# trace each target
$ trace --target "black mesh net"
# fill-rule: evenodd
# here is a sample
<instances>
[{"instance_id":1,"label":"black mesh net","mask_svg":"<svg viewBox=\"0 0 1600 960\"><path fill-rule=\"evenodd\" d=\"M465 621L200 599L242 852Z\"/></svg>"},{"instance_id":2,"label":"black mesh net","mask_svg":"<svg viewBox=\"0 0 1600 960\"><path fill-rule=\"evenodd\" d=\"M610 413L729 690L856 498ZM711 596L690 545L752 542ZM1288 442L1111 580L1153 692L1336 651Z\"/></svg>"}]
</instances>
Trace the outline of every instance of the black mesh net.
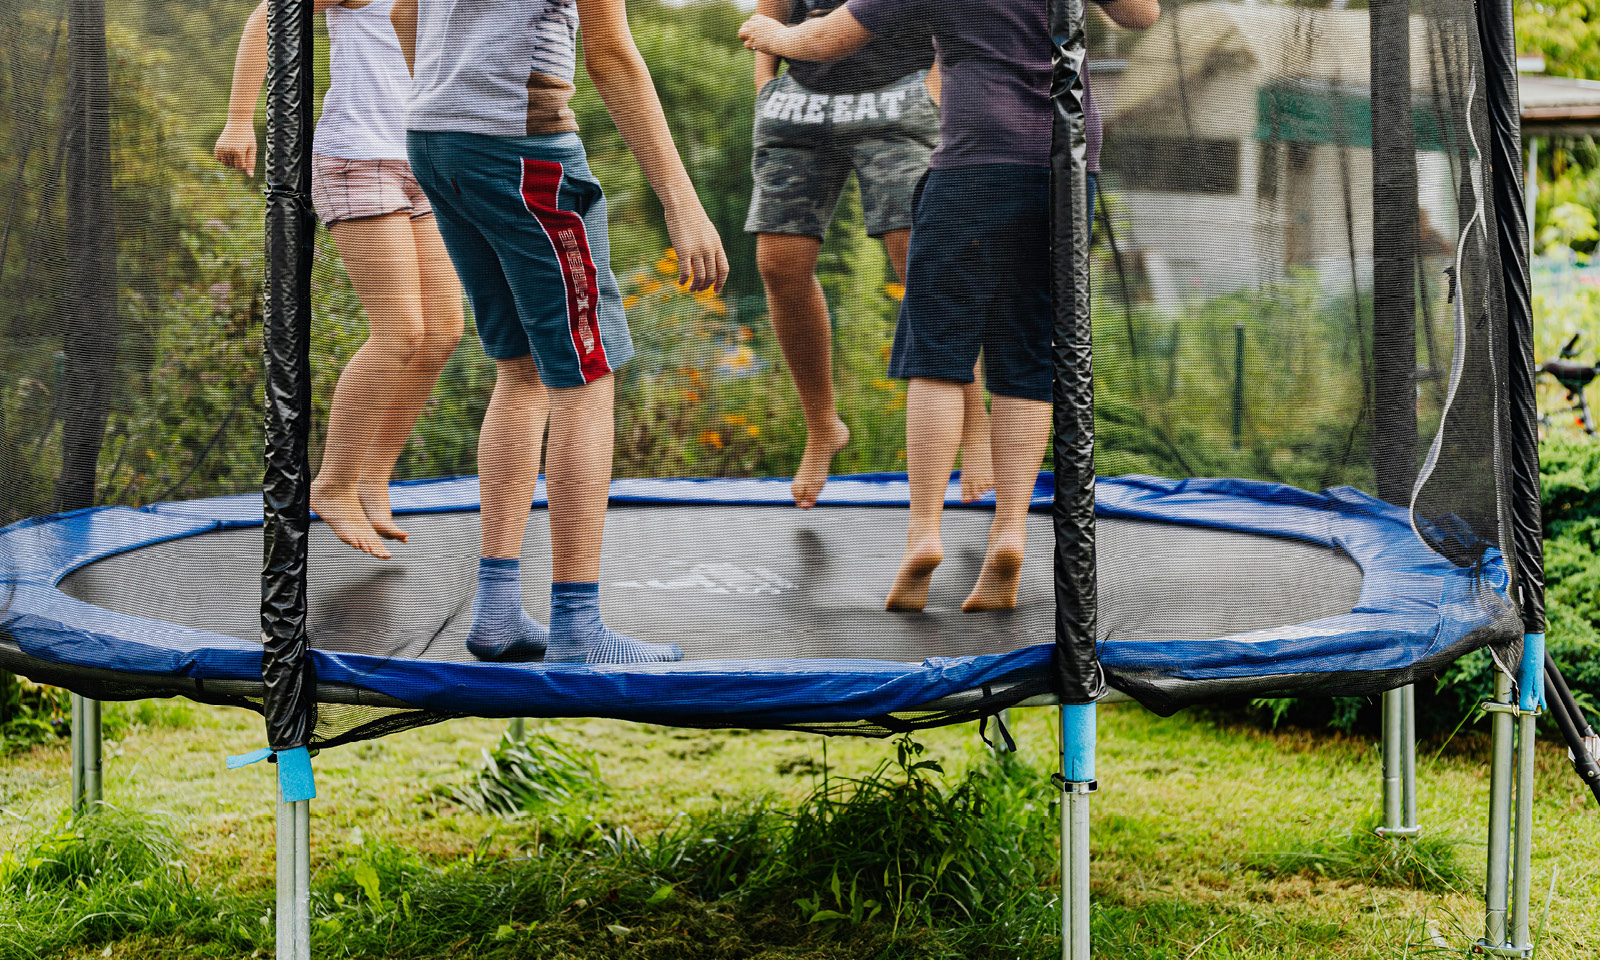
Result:
<instances>
[{"instance_id":1,"label":"black mesh net","mask_svg":"<svg viewBox=\"0 0 1600 960\"><path fill-rule=\"evenodd\" d=\"M1052 516L1050 256L1050 47L1044 4L762 1L751 54L739 34L751 10L722 0L629 3L626 18L666 122L631 74L620 21L579 27L573 3L518 0L472 15L435 0L353 0L316 15L310 458L314 470L306 632L318 660L315 744L344 743L461 713L555 715L578 703L494 670L541 671L533 636L553 625L562 659L666 659L667 653L597 636L581 589L552 605L552 585L597 582L606 625L639 643L679 647L683 685L586 705L591 712L696 725L763 725L880 734L1050 698L1059 583ZM1379 690L1429 674L1465 651L1519 636L1508 544L1508 342L1489 168L1487 89L1472 3L1428 0L1376 8L1123 0L1087 6L1095 469L1102 478L1097 643L1110 683L1163 710L1217 694ZM239 651L262 639L263 161L266 10L247 2L0 0L0 522L7 530L0 666L99 697L181 695L261 708L263 687L237 671ZM928 701L825 711L871 685L926 683ZM819 677L807 707L771 707L765 674ZM749 689L695 687L694 666L752 676ZM521 558L510 586L479 557ZM55 586L112 617L50 599ZM405 69L415 9L415 82Z\"/></svg>"}]
</instances>

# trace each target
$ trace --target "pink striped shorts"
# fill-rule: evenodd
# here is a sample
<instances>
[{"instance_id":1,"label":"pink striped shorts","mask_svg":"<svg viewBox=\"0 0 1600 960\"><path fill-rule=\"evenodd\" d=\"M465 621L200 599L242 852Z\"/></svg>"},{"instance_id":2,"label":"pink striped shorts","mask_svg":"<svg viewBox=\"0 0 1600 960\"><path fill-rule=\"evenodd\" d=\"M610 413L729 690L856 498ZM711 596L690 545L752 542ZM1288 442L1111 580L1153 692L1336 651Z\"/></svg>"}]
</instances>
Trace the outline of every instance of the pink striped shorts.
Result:
<instances>
[{"instance_id":1,"label":"pink striped shorts","mask_svg":"<svg viewBox=\"0 0 1600 960\"><path fill-rule=\"evenodd\" d=\"M416 180L407 161L396 159L349 159L313 154L312 200L317 216L324 224L372 217L398 212L407 212L413 219L431 214L431 205Z\"/></svg>"}]
</instances>

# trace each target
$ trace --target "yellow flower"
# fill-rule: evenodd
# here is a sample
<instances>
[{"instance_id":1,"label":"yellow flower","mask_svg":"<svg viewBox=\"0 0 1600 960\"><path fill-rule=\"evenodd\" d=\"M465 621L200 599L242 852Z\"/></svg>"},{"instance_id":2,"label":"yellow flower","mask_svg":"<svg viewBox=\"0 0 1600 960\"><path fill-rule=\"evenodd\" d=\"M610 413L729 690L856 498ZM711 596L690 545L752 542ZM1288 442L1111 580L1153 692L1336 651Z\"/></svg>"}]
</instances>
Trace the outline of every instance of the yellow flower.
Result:
<instances>
[{"instance_id":1,"label":"yellow flower","mask_svg":"<svg viewBox=\"0 0 1600 960\"><path fill-rule=\"evenodd\" d=\"M749 437L755 438L760 436L760 428L754 424L747 426L746 431Z\"/></svg>"},{"instance_id":2,"label":"yellow flower","mask_svg":"<svg viewBox=\"0 0 1600 960\"><path fill-rule=\"evenodd\" d=\"M900 283L892 283L885 284L884 290L887 296L897 302L901 301L905 294L905 286Z\"/></svg>"},{"instance_id":3,"label":"yellow flower","mask_svg":"<svg viewBox=\"0 0 1600 960\"><path fill-rule=\"evenodd\" d=\"M661 285L658 281L652 280L645 280L640 285L640 294L647 295L653 294L661 289Z\"/></svg>"},{"instance_id":4,"label":"yellow flower","mask_svg":"<svg viewBox=\"0 0 1600 960\"><path fill-rule=\"evenodd\" d=\"M756 356L753 350L747 346L742 345L726 350L720 358L719 369L731 375L741 375L753 372L756 367Z\"/></svg>"},{"instance_id":5,"label":"yellow flower","mask_svg":"<svg viewBox=\"0 0 1600 960\"><path fill-rule=\"evenodd\" d=\"M724 423L733 426L745 426L749 422L747 417L740 414L732 414L723 417Z\"/></svg>"},{"instance_id":6,"label":"yellow flower","mask_svg":"<svg viewBox=\"0 0 1600 960\"><path fill-rule=\"evenodd\" d=\"M721 436L718 432L708 430L702 433L698 438L701 443L716 449L721 449L723 445L723 441Z\"/></svg>"},{"instance_id":7,"label":"yellow flower","mask_svg":"<svg viewBox=\"0 0 1600 960\"><path fill-rule=\"evenodd\" d=\"M669 247L656 264L657 271L663 275L676 275L678 271L678 257L674 248Z\"/></svg>"},{"instance_id":8,"label":"yellow flower","mask_svg":"<svg viewBox=\"0 0 1600 960\"><path fill-rule=\"evenodd\" d=\"M626 295L623 299L623 305L625 310L631 310L638 305L640 301L640 297L636 295Z\"/></svg>"}]
</instances>

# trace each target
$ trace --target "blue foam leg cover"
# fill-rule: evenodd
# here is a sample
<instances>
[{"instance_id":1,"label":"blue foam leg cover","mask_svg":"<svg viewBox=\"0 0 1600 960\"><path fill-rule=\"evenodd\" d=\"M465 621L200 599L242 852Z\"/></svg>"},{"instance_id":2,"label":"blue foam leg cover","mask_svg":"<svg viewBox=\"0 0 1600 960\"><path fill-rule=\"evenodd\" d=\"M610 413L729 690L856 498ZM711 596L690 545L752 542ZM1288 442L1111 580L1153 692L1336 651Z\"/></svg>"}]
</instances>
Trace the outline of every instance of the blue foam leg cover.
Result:
<instances>
[{"instance_id":1,"label":"blue foam leg cover","mask_svg":"<svg viewBox=\"0 0 1600 960\"><path fill-rule=\"evenodd\" d=\"M1518 686L1520 693L1519 708L1526 713L1546 707L1544 666L1545 652L1545 635L1541 633L1524 634L1523 654L1518 671Z\"/></svg>"},{"instance_id":2,"label":"blue foam leg cover","mask_svg":"<svg viewBox=\"0 0 1600 960\"><path fill-rule=\"evenodd\" d=\"M1069 782L1087 783L1095 779L1096 707L1095 703L1062 705L1063 777Z\"/></svg>"},{"instance_id":3,"label":"blue foam leg cover","mask_svg":"<svg viewBox=\"0 0 1600 960\"><path fill-rule=\"evenodd\" d=\"M314 799L316 795L314 777L308 748L300 747L282 751L274 751L270 748L262 748L245 754L228 756L226 763L228 769L237 769L271 757L278 766L278 780L280 799L284 802L293 802Z\"/></svg>"},{"instance_id":4,"label":"blue foam leg cover","mask_svg":"<svg viewBox=\"0 0 1600 960\"><path fill-rule=\"evenodd\" d=\"M286 803L314 799L316 795L314 779L308 748L304 747L278 752L278 779L281 800Z\"/></svg>"}]
</instances>

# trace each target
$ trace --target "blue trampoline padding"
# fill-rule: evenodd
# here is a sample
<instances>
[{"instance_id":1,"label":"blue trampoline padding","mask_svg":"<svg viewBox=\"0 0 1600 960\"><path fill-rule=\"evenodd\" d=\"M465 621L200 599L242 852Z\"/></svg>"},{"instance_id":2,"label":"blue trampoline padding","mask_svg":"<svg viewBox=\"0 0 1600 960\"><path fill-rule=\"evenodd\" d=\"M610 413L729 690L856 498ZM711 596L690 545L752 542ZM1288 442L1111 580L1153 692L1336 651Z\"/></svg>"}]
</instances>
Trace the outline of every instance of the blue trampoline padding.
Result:
<instances>
[{"instance_id":1,"label":"blue trampoline padding","mask_svg":"<svg viewBox=\"0 0 1600 960\"><path fill-rule=\"evenodd\" d=\"M1428 548L1412 529L1408 511L1349 487L1330 488L1319 494L1280 484L1230 479L1177 480L1132 476L1099 483L1096 501L1096 516L1142 519L1289 538L1339 548L1364 571L1360 599L1350 613L1281 628L1195 641L1143 641L1113 638L1101 643L1098 654L1109 669L1196 680L1207 680L1303 673L1388 672L1403 670L1461 642L1465 637L1508 616L1514 609L1508 595L1509 577L1501 552L1490 546L1475 567L1461 568Z\"/></svg>"},{"instance_id":2,"label":"blue trampoline padding","mask_svg":"<svg viewBox=\"0 0 1600 960\"><path fill-rule=\"evenodd\" d=\"M1108 639L1098 652L1109 671L1192 679L1401 670L1487 626L1510 608L1504 561L1493 549L1475 569L1460 569L1427 548L1411 529L1407 512L1348 487L1313 493L1277 484L1239 480L1173 480L1133 476L1098 481L1098 515L1283 537L1342 549L1364 572L1359 604L1348 614L1256 633L1191 641ZM848 722L903 711L991 684L1047 675L1055 638L1043 635L1035 645L1001 654L927 660L920 664L870 660L701 660L644 666L522 665L391 658L312 649L310 654L318 682L368 690L434 711L487 716L604 716L638 720L746 723L760 725ZM24 653L43 661L140 675L257 682L261 664L260 646L206 631L111 612L67 597L56 586L72 571L99 559L143 546L216 530L261 524L260 497L250 495L134 508L104 508L21 522L0 530L0 554L12 598L0 621ZM793 510L788 480L616 480L612 502L663 505L767 505ZM391 497L397 514L476 510L475 477L397 484ZM864 475L831 479L820 505L906 507L905 475ZM1045 473L1036 486L1033 510L1051 508L1053 479ZM960 507L954 483L949 502Z\"/></svg>"}]
</instances>

